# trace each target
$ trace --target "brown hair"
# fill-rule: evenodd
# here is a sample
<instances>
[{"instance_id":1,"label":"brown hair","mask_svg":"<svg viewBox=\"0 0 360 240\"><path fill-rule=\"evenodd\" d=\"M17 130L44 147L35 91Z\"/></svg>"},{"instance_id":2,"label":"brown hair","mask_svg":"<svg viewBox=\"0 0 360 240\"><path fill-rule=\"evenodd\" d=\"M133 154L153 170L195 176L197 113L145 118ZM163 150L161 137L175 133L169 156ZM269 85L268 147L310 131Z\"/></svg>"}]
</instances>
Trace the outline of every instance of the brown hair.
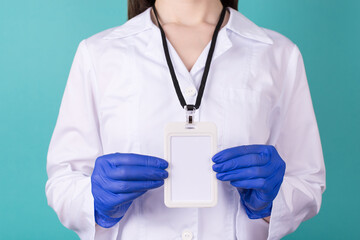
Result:
<instances>
[{"instance_id":1,"label":"brown hair","mask_svg":"<svg viewBox=\"0 0 360 240\"><path fill-rule=\"evenodd\" d=\"M137 15L141 13L151 6L155 3L155 0L128 0L128 20ZM225 7L229 7L228 6L234 9L238 10L238 0L221 0L221 2Z\"/></svg>"}]
</instances>

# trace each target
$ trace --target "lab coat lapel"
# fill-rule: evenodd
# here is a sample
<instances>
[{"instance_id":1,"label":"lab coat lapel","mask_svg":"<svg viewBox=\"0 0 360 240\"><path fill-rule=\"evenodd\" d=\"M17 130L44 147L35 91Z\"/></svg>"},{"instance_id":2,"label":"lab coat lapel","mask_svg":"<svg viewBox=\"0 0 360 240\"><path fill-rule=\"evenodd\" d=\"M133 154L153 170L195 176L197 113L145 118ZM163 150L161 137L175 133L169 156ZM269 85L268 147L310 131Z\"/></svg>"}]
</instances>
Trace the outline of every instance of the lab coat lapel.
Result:
<instances>
[{"instance_id":1,"label":"lab coat lapel","mask_svg":"<svg viewBox=\"0 0 360 240\"><path fill-rule=\"evenodd\" d=\"M131 35L135 35L144 31L150 31L150 33L145 36L149 37L148 42L144 50L143 54L153 61L158 63L168 69L162 43L161 34L160 29L151 21L151 7L148 7L145 11L132 18L122 25L113 29L110 33L104 36L104 39L113 39L127 37ZM261 42L267 44L273 44L273 40L267 35L265 31L247 18L238 11L230 7L226 7L230 12L230 17L226 25L219 31L214 52L212 59L211 65L216 64L216 60L224 53L231 48L233 44L229 36L232 32L241 37ZM200 55L192 68L190 72L189 72L169 40L167 38L168 47L171 59L177 76L178 76L179 82L183 79L189 84L195 84L194 82L195 76L199 71L204 69L211 42L209 42Z\"/></svg>"},{"instance_id":2,"label":"lab coat lapel","mask_svg":"<svg viewBox=\"0 0 360 240\"><path fill-rule=\"evenodd\" d=\"M237 34L243 37L265 43L269 44L273 44L273 40L268 36L264 29L258 26L238 11L230 7L226 7L230 12L230 17L228 23L223 28L228 29ZM158 32L153 31L154 34L160 35L160 31L154 23L152 22L150 13L151 7L148 7L145 11L130 19L126 22L120 26L109 29L103 37L103 39L114 39L126 37L148 30L156 28ZM157 39L152 38L149 39L149 43L148 48L151 49L157 42L152 42Z\"/></svg>"},{"instance_id":3,"label":"lab coat lapel","mask_svg":"<svg viewBox=\"0 0 360 240\"><path fill-rule=\"evenodd\" d=\"M151 31L151 34L148 45L146 46L144 54L148 56L151 59L159 64L165 68L166 68L166 71L169 71L163 47L160 29L155 26ZM186 79L186 81L190 81L189 77L188 79L189 73L185 66L176 52L172 45L168 39L166 39L172 64L174 68L177 78L180 82L182 79ZM169 78L170 76L170 71L169 73Z\"/></svg>"}]
</instances>

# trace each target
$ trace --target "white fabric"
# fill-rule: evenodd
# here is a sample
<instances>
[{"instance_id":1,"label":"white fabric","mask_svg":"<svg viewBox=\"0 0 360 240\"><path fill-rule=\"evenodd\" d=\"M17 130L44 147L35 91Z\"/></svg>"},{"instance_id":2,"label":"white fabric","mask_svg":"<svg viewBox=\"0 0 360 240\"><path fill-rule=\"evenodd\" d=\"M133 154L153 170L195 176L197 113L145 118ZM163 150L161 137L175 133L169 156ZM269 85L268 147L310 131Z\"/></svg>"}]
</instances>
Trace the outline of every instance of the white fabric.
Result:
<instances>
[{"instance_id":1,"label":"white fabric","mask_svg":"<svg viewBox=\"0 0 360 240\"><path fill-rule=\"evenodd\" d=\"M316 215L320 208L322 193L325 189L325 171L321 143L301 53L296 45L286 37L274 31L259 27L236 10L229 7L230 15L228 23L220 30L201 106L195 120L215 122L218 128L218 150L246 144L265 144L274 145L286 163L286 171L283 183L273 205L270 225L261 219L251 220L247 217L235 188L227 182L219 182L218 205L212 208L167 208L164 204L163 187L151 190L135 200L121 221L111 228L105 229L95 224L90 178L97 156L117 152L130 152L163 157L163 128L169 121L185 121L185 114L176 95L165 58L159 28L150 20L150 8L120 26L105 30L80 42L72 65L49 148L47 159L48 180L46 184L46 194L49 204L55 211L64 226L75 231L83 239L125 239L158 240L181 239L183 232L197 240L264 239L278 239L294 231L301 222ZM194 104L197 94L185 94L190 89L199 87L210 43L206 47L189 72L168 40L170 54L182 90L187 103Z\"/></svg>"}]
</instances>

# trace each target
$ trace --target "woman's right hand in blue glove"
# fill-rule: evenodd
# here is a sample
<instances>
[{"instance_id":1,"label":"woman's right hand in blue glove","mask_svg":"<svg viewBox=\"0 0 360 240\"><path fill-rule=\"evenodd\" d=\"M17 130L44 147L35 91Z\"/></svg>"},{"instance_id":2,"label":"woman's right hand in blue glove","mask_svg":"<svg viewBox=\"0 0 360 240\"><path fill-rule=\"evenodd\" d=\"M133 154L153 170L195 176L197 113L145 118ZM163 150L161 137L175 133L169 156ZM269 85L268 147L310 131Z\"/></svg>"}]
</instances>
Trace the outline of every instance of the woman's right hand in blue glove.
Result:
<instances>
[{"instance_id":1,"label":"woman's right hand in blue glove","mask_svg":"<svg viewBox=\"0 0 360 240\"><path fill-rule=\"evenodd\" d=\"M131 153L114 153L101 156L96 159L95 166L91 177L92 193L94 198L95 222L99 225L106 228L111 227L121 220L127 210L130 206L133 200L146 192L147 190L159 187L164 184L164 179L168 177L168 172L165 170L168 166L167 161L156 157Z\"/></svg>"}]
</instances>

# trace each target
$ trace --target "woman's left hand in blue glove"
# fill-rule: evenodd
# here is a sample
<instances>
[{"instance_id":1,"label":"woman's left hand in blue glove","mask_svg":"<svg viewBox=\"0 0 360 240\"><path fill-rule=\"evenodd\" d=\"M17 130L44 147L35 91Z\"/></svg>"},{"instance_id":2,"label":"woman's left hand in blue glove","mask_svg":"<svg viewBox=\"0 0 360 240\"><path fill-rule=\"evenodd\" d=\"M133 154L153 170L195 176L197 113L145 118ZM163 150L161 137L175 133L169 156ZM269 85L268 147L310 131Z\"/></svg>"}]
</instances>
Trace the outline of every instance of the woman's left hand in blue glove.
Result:
<instances>
[{"instance_id":1,"label":"woman's left hand in blue glove","mask_svg":"<svg viewBox=\"0 0 360 240\"><path fill-rule=\"evenodd\" d=\"M212 159L215 163L213 166L213 170L217 172L216 176L219 180L228 181L237 188L240 195L241 201L244 206L248 216L251 219L263 218L271 215L272 203L279 191L283 178L285 172L286 164L279 155L275 147L271 145L244 145L223 150L214 155Z\"/></svg>"}]
</instances>

